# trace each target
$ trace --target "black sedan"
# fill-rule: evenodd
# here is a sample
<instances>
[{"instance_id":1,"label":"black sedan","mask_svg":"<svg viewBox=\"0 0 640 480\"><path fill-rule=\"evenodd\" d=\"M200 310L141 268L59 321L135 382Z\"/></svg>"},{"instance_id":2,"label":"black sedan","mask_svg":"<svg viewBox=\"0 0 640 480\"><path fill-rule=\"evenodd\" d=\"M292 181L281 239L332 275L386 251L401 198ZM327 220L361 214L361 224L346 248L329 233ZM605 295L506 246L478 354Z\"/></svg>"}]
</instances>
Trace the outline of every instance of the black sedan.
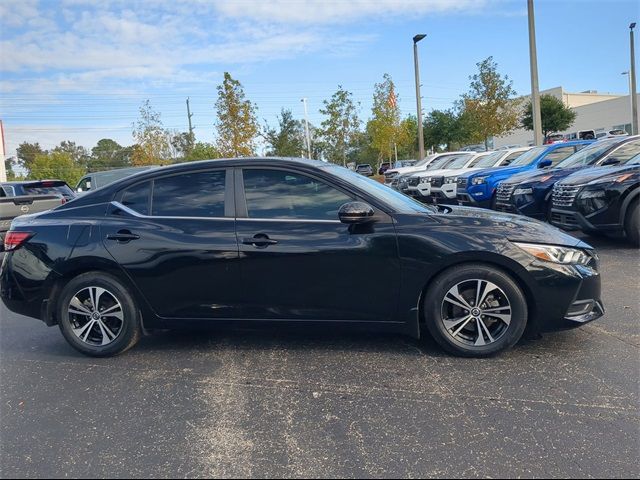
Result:
<instances>
[{"instance_id":1,"label":"black sedan","mask_svg":"<svg viewBox=\"0 0 640 480\"><path fill-rule=\"evenodd\" d=\"M354 172L328 163L291 159L256 158L196 162L149 170L106 186L48 212L18 218L6 238L6 253L0 273L0 295L10 310L58 326L67 340L75 349L92 356L115 355L133 346L144 331L240 322L268 324L291 322L328 326L339 323L401 332L418 338L425 327L446 350L464 356L487 356L515 345L526 329L543 330L581 325L603 315L596 255L590 246L554 228L526 218L471 208L426 206Z\"/></svg>"}]
</instances>

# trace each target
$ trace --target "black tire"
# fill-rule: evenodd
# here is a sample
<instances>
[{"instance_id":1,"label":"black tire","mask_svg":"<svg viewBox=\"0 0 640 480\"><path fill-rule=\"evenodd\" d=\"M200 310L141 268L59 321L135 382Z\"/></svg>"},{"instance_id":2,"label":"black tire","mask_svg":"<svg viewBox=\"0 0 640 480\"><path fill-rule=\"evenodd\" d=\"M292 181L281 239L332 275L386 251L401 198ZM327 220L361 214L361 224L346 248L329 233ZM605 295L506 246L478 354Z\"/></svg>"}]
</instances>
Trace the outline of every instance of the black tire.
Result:
<instances>
[{"instance_id":1,"label":"black tire","mask_svg":"<svg viewBox=\"0 0 640 480\"><path fill-rule=\"evenodd\" d=\"M140 314L134 299L120 280L111 275L100 272L88 272L75 277L64 286L60 294L56 311L60 330L67 341L73 348L86 355L96 357L105 357L114 356L124 352L135 345L141 337L141 323ZM103 302L114 299L119 304L114 311L121 312L121 320L113 315L109 315L102 318L105 326L109 322L110 334L117 332L114 339L107 338L111 341L104 345L95 344L100 340L93 340L87 335L87 341L83 341L74 331L74 326L82 327L83 322L89 323L93 317L85 314L73 315L69 313L69 308L79 309L70 305L74 297L82 298L83 293L94 287L105 290L108 296L104 294L98 298L98 306ZM106 334L99 324L87 329L97 339L104 338ZM92 310L86 303L81 305Z\"/></svg>"},{"instance_id":2,"label":"black tire","mask_svg":"<svg viewBox=\"0 0 640 480\"><path fill-rule=\"evenodd\" d=\"M638 200L634 200L632 204L628 207L625 218L624 227L625 233L628 239L632 244L636 246L640 246L640 211L639 207L640 203Z\"/></svg>"},{"instance_id":3,"label":"black tire","mask_svg":"<svg viewBox=\"0 0 640 480\"><path fill-rule=\"evenodd\" d=\"M423 308L427 329L436 341L447 351L457 356L468 357L481 357L490 356L510 348L517 343L524 333L527 324L528 314L526 299L521 289L511 277L503 271L491 266L480 264L468 264L450 268L434 279L429 286L424 299ZM466 299L470 297L469 292L464 290L464 285L471 284L475 280L492 283L498 287L489 297L493 303L495 297L508 305L510 316L510 323L501 322L487 314L487 318L482 321L485 327L494 328L495 339L482 333L483 342L490 337L494 340L483 345L470 344L471 340L452 335L454 331L448 330L444 323L446 310L454 307L444 300L449 291L457 285L463 285L461 295ZM479 319L482 315L477 315L478 321L472 320L467 329L480 328ZM461 335L472 335L464 330Z\"/></svg>"}]
</instances>

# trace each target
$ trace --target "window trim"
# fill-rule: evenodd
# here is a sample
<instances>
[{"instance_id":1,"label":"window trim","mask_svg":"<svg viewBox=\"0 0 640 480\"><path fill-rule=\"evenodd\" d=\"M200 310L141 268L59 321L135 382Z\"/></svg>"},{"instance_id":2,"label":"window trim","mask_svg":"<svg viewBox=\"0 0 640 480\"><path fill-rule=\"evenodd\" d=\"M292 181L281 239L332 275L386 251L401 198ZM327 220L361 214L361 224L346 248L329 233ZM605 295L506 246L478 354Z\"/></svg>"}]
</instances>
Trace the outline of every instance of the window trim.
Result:
<instances>
[{"instance_id":1,"label":"window trim","mask_svg":"<svg viewBox=\"0 0 640 480\"><path fill-rule=\"evenodd\" d=\"M175 172L168 174L145 179L131 184L116 192L110 203L113 206L138 218L149 219L182 219L187 220L191 219L202 220L235 220L235 202L233 198L233 185L234 169L229 167L219 167L217 168L205 168L180 172ZM167 178L175 176L198 173L202 173L225 170L224 216L218 217L178 216L169 216L151 215L153 207L153 196L155 185L155 180ZM144 183L150 183L150 192L148 202L148 210L150 215L145 215L134 210L122 204L122 198L124 194L128 190Z\"/></svg>"},{"instance_id":2,"label":"window trim","mask_svg":"<svg viewBox=\"0 0 640 480\"><path fill-rule=\"evenodd\" d=\"M339 219L326 219L278 218L274 217L264 218L252 218L248 216L248 210L244 186L244 170L275 170L293 173L311 178L332 188L342 193L353 201L357 201L360 197L354 193L319 176L309 172L296 169L269 165L261 166L250 166L236 167L235 183L236 199L236 219L243 221L292 222L334 223L341 223Z\"/></svg>"}]
</instances>

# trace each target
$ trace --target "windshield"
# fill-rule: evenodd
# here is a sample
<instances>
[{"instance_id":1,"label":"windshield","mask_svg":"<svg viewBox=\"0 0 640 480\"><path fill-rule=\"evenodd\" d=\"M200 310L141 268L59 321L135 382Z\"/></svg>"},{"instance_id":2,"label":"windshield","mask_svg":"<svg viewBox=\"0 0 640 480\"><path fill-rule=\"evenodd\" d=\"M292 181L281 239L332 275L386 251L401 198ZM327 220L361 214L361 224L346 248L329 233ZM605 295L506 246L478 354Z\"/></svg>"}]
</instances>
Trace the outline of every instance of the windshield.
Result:
<instances>
[{"instance_id":1,"label":"windshield","mask_svg":"<svg viewBox=\"0 0 640 480\"><path fill-rule=\"evenodd\" d=\"M465 155L461 155L458 157L454 157L448 164L447 162L446 168L455 169L463 168L467 163L472 158L473 154L469 154Z\"/></svg>"},{"instance_id":2,"label":"windshield","mask_svg":"<svg viewBox=\"0 0 640 480\"><path fill-rule=\"evenodd\" d=\"M442 168L447 167L454 161L461 156L467 156L464 154L446 154L448 155L443 155L439 157L431 163L428 167L429 170L441 169Z\"/></svg>"},{"instance_id":3,"label":"windshield","mask_svg":"<svg viewBox=\"0 0 640 480\"><path fill-rule=\"evenodd\" d=\"M412 166L414 166L418 167L419 166L423 166L430 162L436 156L435 154L425 157L423 160L419 161Z\"/></svg>"},{"instance_id":4,"label":"windshield","mask_svg":"<svg viewBox=\"0 0 640 480\"><path fill-rule=\"evenodd\" d=\"M544 152L549 147L543 146L533 148L522 155L516 158L509 166L517 166L528 165Z\"/></svg>"},{"instance_id":5,"label":"windshield","mask_svg":"<svg viewBox=\"0 0 640 480\"><path fill-rule=\"evenodd\" d=\"M493 166L505 155L505 151L497 151L485 156L481 156L474 160L470 167L480 168L485 167L489 167Z\"/></svg>"},{"instance_id":6,"label":"windshield","mask_svg":"<svg viewBox=\"0 0 640 480\"><path fill-rule=\"evenodd\" d=\"M632 158L627 162L626 161L626 165L636 165L640 164L640 153Z\"/></svg>"},{"instance_id":7,"label":"windshield","mask_svg":"<svg viewBox=\"0 0 640 480\"><path fill-rule=\"evenodd\" d=\"M358 174L343 167L334 165L324 167L327 171L335 176L352 184L383 203L389 206L399 213L433 213L433 210L421 203L376 181Z\"/></svg>"},{"instance_id":8,"label":"windshield","mask_svg":"<svg viewBox=\"0 0 640 480\"><path fill-rule=\"evenodd\" d=\"M590 145L580 150L557 164L557 168L564 168L582 165L589 165L595 162L611 148L616 142L614 141L600 141L600 142Z\"/></svg>"}]
</instances>

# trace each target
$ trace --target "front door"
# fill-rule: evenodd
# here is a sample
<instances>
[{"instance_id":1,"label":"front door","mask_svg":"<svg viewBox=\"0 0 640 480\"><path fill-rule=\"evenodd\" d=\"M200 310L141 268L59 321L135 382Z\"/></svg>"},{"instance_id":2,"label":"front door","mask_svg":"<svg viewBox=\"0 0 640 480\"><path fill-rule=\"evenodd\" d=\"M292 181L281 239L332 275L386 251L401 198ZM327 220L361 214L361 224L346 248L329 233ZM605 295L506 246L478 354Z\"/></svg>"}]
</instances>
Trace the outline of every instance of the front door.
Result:
<instances>
[{"instance_id":1,"label":"front door","mask_svg":"<svg viewBox=\"0 0 640 480\"><path fill-rule=\"evenodd\" d=\"M293 170L270 168L245 168L238 171L236 204L239 214L236 225L240 255L241 280L245 304L242 317L256 319L379 321L391 321L395 313L399 287L399 263L396 236L391 217L383 212L376 212L379 221L366 227L342 224L338 219L338 210L342 205L355 199L352 195L316 177Z\"/></svg>"},{"instance_id":2,"label":"front door","mask_svg":"<svg viewBox=\"0 0 640 480\"><path fill-rule=\"evenodd\" d=\"M232 178L233 171L224 169L210 169L203 171L169 175L133 185L118 194L101 229L104 245L129 276L156 313L165 318L217 319L234 317L238 312L240 298L239 291L238 249L233 212L227 199L232 197L232 182L227 180L227 175Z\"/></svg>"}]
</instances>

